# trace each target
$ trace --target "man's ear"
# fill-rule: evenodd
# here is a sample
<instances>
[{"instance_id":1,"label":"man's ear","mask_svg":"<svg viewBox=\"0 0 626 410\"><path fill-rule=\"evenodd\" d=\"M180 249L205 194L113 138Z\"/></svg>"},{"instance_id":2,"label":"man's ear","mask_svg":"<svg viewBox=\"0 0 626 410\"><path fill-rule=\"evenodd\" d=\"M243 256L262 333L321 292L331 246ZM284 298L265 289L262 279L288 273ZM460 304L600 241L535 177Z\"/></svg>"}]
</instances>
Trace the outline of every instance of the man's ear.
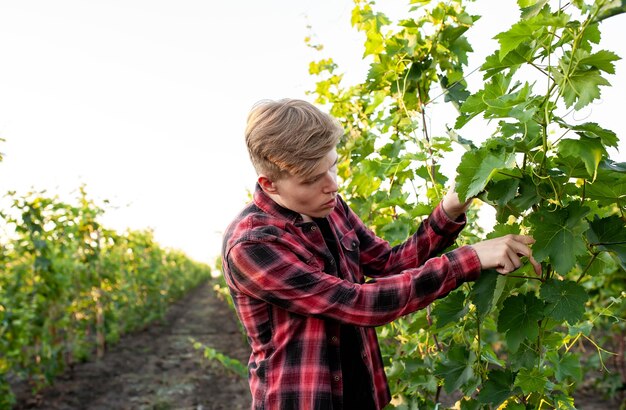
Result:
<instances>
[{"instance_id":1,"label":"man's ear","mask_svg":"<svg viewBox=\"0 0 626 410\"><path fill-rule=\"evenodd\" d=\"M278 191L276 184L266 176L262 174L261 173L258 177L257 181L262 189L263 189L263 191L269 194L276 194Z\"/></svg>"}]
</instances>

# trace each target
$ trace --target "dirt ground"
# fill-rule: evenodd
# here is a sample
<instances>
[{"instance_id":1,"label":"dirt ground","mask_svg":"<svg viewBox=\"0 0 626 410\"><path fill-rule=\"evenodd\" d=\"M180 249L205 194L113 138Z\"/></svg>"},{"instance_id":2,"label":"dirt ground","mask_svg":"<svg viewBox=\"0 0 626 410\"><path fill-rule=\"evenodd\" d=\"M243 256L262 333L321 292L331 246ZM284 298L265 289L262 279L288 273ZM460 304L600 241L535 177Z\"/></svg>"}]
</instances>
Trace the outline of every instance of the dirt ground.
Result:
<instances>
[{"instance_id":1,"label":"dirt ground","mask_svg":"<svg viewBox=\"0 0 626 410\"><path fill-rule=\"evenodd\" d=\"M247 381L228 372L219 365L204 358L201 351L194 349L190 337L246 364L249 349L238 328L236 318L224 302L219 300L209 284L204 284L173 305L162 323L156 323L139 332L125 336L99 361L79 364L58 378L53 385L33 397L23 386L17 391L18 403L15 409L80 410L129 409L192 409L196 410L219 409L250 409L250 396Z\"/></svg>"},{"instance_id":2,"label":"dirt ground","mask_svg":"<svg viewBox=\"0 0 626 410\"><path fill-rule=\"evenodd\" d=\"M101 360L79 364L59 377L52 386L33 396L25 386L17 386L18 405L13 409L80 410L130 409L149 410L183 409L204 410L223 409L234 410L250 408L250 396L247 381L226 371L218 364L204 358L201 351L194 349L190 337L246 364L249 353L249 347L240 333L235 315L224 302L218 299L210 284L204 284L173 305L162 323L156 323L141 331L123 337ZM621 399L608 401L589 389L584 389L576 395L576 408L583 410L598 410L621 409Z\"/></svg>"}]
</instances>

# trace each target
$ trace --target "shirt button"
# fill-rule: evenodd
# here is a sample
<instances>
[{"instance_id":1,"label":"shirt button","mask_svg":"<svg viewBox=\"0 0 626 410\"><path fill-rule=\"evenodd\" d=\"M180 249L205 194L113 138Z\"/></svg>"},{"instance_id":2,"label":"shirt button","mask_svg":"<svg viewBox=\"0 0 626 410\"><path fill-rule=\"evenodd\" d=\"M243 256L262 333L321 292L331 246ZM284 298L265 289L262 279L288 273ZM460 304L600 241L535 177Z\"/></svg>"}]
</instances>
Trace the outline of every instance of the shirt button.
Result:
<instances>
[{"instance_id":1,"label":"shirt button","mask_svg":"<svg viewBox=\"0 0 626 410\"><path fill-rule=\"evenodd\" d=\"M331 266L334 266L335 264L335 260L333 259L332 258L329 262Z\"/></svg>"},{"instance_id":2,"label":"shirt button","mask_svg":"<svg viewBox=\"0 0 626 410\"><path fill-rule=\"evenodd\" d=\"M317 230L317 226L313 225L312 227L311 225L310 231L314 232L315 231Z\"/></svg>"},{"instance_id":3,"label":"shirt button","mask_svg":"<svg viewBox=\"0 0 626 410\"><path fill-rule=\"evenodd\" d=\"M337 383L340 379L340 376L336 375L335 374L334 379Z\"/></svg>"},{"instance_id":4,"label":"shirt button","mask_svg":"<svg viewBox=\"0 0 626 410\"><path fill-rule=\"evenodd\" d=\"M335 343L339 340L338 339L336 336L332 336L331 339L332 342Z\"/></svg>"},{"instance_id":5,"label":"shirt button","mask_svg":"<svg viewBox=\"0 0 626 410\"><path fill-rule=\"evenodd\" d=\"M357 245L356 241L354 241L353 240L352 245L353 250L356 249Z\"/></svg>"}]
</instances>

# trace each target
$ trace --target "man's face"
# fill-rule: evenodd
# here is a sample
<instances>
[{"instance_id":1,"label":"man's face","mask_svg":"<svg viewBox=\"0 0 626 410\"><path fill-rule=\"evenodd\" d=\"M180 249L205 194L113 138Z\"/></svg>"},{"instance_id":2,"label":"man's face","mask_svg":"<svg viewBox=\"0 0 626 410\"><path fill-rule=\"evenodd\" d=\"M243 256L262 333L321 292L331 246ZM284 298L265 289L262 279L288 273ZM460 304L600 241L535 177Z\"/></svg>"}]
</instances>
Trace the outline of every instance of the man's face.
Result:
<instances>
[{"instance_id":1,"label":"man's face","mask_svg":"<svg viewBox=\"0 0 626 410\"><path fill-rule=\"evenodd\" d=\"M288 176L274 182L277 193L273 195L273 199L282 206L293 211L300 213L307 222L313 217L324 217L331 213L336 204L337 187L337 167L338 155L334 148L323 158L320 161L314 172L307 178L292 176Z\"/></svg>"}]
</instances>

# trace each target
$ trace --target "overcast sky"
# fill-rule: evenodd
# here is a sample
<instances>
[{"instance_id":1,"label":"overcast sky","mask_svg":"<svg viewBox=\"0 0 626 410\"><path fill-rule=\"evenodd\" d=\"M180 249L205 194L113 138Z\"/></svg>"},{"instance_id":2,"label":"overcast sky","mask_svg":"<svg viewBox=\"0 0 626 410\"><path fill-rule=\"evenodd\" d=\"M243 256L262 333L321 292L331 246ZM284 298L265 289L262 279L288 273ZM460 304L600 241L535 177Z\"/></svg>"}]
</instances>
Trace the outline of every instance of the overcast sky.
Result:
<instances>
[{"instance_id":1,"label":"overcast sky","mask_svg":"<svg viewBox=\"0 0 626 410\"><path fill-rule=\"evenodd\" d=\"M290 97L309 99L304 92L313 88L313 80L308 74L308 61L324 56L334 58L349 81L360 81L368 70L362 60L362 36L350 27L352 0L311 0L221 1L179 0L37 1L0 0L0 138L7 140L0 147L5 159L0 165L0 192L40 190L71 200L82 183L95 201L110 200L113 207L107 210L104 225L119 230L153 228L158 241L165 246L180 248L195 259L210 262L219 252L221 232L247 198L246 190L253 188L255 176L247 158L242 135L248 110L258 99ZM491 38L517 20L515 1L482 0L472 6L472 13L484 15L468 35L477 55L470 60L471 70L496 46ZM623 109L626 69L624 61L619 61L612 88L603 90L603 100L577 115L582 119L588 117L617 132L624 142ZM626 57L624 15L607 21L602 28L605 47ZM316 54L304 45L310 23L318 41L326 46L323 54ZM398 1L379 1L380 9L394 13L387 5ZM479 72L472 81L480 81Z\"/></svg>"}]
</instances>

